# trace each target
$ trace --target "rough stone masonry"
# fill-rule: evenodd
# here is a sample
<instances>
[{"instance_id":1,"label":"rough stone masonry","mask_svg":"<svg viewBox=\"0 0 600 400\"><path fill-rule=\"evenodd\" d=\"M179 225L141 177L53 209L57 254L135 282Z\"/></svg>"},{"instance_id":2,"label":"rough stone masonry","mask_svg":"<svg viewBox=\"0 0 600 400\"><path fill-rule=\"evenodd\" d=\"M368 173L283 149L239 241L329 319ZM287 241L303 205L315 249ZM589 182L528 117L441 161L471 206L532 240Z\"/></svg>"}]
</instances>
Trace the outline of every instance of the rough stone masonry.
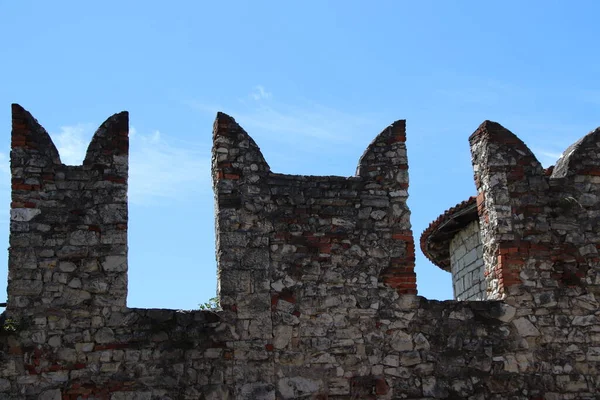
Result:
<instances>
[{"instance_id":1,"label":"rough stone masonry","mask_svg":"<svg viewBox=\"0 0 600 400\"><path fill-rule=\"evenodd\" d=\"M12 193L7 306L0 330L0 399L76 400L277 399L595 399L600 386L599 259L600 235L600 129L589 134L569 148L552 171L545 171L523 142L500 125L486 120L470 138L476 186L486 295L487 301L431 301L416 295L413 238L407 204L408 176L404 121L397 121L382 131L367 148L353 177L283 175L272 172L256 144L230 116L218 113L213 130L213 181L215 190L219 295L222 311L185 311L127 308L127 222L128 114L112 115L96 132L82 166L64 166L48 134L26 110L13 104L11 167Z\"/></svg>"}]
</instances>

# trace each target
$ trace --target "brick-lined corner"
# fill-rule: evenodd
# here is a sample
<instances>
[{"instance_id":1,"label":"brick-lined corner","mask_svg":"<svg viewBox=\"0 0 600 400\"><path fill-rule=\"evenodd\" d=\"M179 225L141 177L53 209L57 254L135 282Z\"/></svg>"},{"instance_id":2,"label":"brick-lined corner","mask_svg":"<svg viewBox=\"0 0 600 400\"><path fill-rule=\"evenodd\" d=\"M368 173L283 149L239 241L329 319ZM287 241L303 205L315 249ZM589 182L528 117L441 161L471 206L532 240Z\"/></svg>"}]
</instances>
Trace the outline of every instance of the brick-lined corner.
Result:
<instances>
[{"instance_id":1,"label":"brick-lined corner","mask_svg":"<svg viewBox=\"0 0 600 400\"><path fill-rule=\"evenodd\" d=\"M488 296L498 298L506 296L511 288L518 292L519 285L536 285L540 287L563 287L586 286L585 277L591 265L596 265L600 260L593 238L597 235L594 221L598 206L598 173L600 162L596 157L600 134L598 129L585 136L566 150L555 166L544 169L524 143L512 133L497 123L485 121L470 138L475 176L478 192L477 200L482 239L485 250L485 274L488 281ZM544 272L531 270L542 268Z\"/></svg>"},{"instance_id":2,"label":"brick-lined corner","mask_svg":"<svg viewBox=\"0 0 600 400\"><path fill-rule=\"evenodd\" d=\"M406 120L398 120L385 129L369 146L361 158L357 171L357 176L367 179L367 185L371 191L381 188L388 192L391 199L390 203L392 215L388 222L392 229L392 240L398 241L397 245L403 248L403 252L395 257L390 257L389 265L380 272L380 280L389 286L395 289L401 294L417 294L415 267L415 249L413 233L410 228L409 213L406 203L408 187L408 164L406 154ZM398 209L402 209L403 219L400 218ZM378 186L373 185L368 182L376 182Z\"/></svg>"},{"instance_id":3,"label":"brick-lined corner","mask_svg":"<svg viewBox=\"0 0 600 400\"><path fill-rule=\"evenodd\" d=\"M521 259L528 254L512 256L504 251L506 239L511 235L520 237L528 226L535 223L535 212L545 196L544 192L548 186L548 180L541 165L526 145L511 132L495 122L485 121L469 138L471 146L476 186L478 191L477 202L480 220L482 240L484 244L485 275L488 282L488 298L500 298L506 294L506 287L521 282L519 276L523 264ZM527 198L527 203L521 200Z\"/></svg>"}]
</instances>

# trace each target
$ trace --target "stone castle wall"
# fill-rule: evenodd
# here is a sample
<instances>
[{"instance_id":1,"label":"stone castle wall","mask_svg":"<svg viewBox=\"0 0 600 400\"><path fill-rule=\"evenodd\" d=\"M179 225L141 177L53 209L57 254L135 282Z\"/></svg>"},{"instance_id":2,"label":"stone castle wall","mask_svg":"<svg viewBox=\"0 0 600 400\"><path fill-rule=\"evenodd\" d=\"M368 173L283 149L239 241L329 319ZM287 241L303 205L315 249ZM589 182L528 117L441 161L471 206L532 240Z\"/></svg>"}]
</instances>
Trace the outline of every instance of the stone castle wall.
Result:
<instances>
[{"instance_id":1,"label":"stone castle wall","mask_svg":"<svg viewBox=\"0 0 600 400\"><path fill-rule=\"evenodd\" d=\"M593 132L569 150L549 177L523 143L499 125L487 121L471 136L487 288L498 301L431 301L415 295L414 246L407 203L408 177L404 121L396 121L373 140L360 160L356 176L348 178L281 175L271 171L255 142L232 118L219 112L213 130L213 181L215 190L219 295L222 311L184 311L126 308L127 250L127 116L124 112L108 119L95 134L82 167L64 167L48 135L26 111L14 105L11 163L13 186L8 302L0 337L0 399L76 400L257 399L593 399L599 387L600 343L597 300L599 285L596 221L600 214L597 201L600 165L594 154L600 131Z\"/></svg>"}]
</instances>

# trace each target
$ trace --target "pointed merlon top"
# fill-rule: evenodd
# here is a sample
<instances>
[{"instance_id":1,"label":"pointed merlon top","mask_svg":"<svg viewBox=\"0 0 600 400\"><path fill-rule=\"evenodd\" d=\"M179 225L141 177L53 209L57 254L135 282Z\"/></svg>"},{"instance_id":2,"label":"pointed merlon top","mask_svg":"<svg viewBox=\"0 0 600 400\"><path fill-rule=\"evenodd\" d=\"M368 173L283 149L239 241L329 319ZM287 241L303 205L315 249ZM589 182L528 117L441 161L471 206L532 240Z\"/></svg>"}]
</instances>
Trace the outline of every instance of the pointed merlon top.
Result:
<instances>
[{"instance_id":1,"label":"pointed merlon top","mask_svg":"<svg viewBox=\"0 0 600 400\"><path fill-rule=\"evenodd\" d=\"M14 126L15 121L21 121L27 124L39 125L38 121L32 116L30 112L29 112L20 105L16 103L12 103L11 108L13 124Z\"/></svg>"},{"instance_id":2,"label":"pointed merlon top","mask_svg":"<svg viewBox=\"0 0 600 400\"><path fill-rule=\"evenodd\" d=\"M61 161L57 149L46 131L30 113L18 104L14 103L11 106L12 118L11 149L16 150L40 154L45 156L47 160L52 163L60 165Z\"/></svg>"},{"instance_id":3,"label":"pointed merlon top","mask_svg":"<svg viewBox=\"0 0 600 400\"><path fill-rule=\"evenodd\" d=\"M555 166L551 176L553 178L562 178L574 174L586 174L591 172L594 174L600 172L600 170L596 170L592 172L592 164L595 164L594 160L600 144L600 126L571 145L562 153ZM594 169L599 167L594 165Z\"/></svg>"},{"instance_id":4,"label":"pointed merlon top","mask_svg":"<svg viewBox=\"0 0 600 400\"><path fill-rule=\"evenodd\" d=\"M377 136L380 138L389 137L399 136L398 135L402 136L406 136L406 119L401 119L393 122Z\"/></svg>"},{"instance_id":5,"label":"pointed merlon top","mask_svg":"<svg viewBox=\"0 0 600 400\"><path fill-rule=\"evenodd\" d=\"M489 120L484 120L479 126L476 130L474 134L480 132L488 132L502 130L507 130L502 125L497 122Z\"/></svg>"},{"instance_id":6,"label":"pointed merlon top","mask_svg":"<svg viewBox=\"0 0 600 400\"><path fill-rule=\"evenodd\" d=\"M232 128L236 127L237 128L241 128L234 118L227 114L219 111L216 116L215 122L215 126L218 126L222 128Z\"/></svg>"},{"instance_id":7,"label":"pointed merlon top","mask_svg":"<svg viewBox=\"0 0 600 400\"><path fill-rule=\"evenodd\" d=\"M113 115L104 121L96 131L88 147L83 165L98 163L101 159L110 163L110 159L105 156L113 156L128 155L129 149L129 114L126 110Z\"/></svg>"},{"instance_id":8,"label":"pointed merlon top","mask_svg":"<svg viewBox=\"0 0 600 400\"><path fill-rule=\"evenodd\" d=\"M26 115L31 116L22 106L16 103L12 103L11 106L12 113L13 117L18 116L24 116Z\"/></svg>"},{"instance_id":9,"label":"pointed merlon top","mask_svg":"<svg viewBox=\"0 0 600 400\"><path fill-rule=\"evenodd\" d=\"M213 126L213 153L217 152L217 148L224 146L226 141L227 146L239 148L240 154L244 154L245 160L253 160L257 163L262 165L262 171L270 171L270 168L258 146L249 134L236 122L234 118L225 113L218 111ZM227 164L233 162L233 160L222 161Z\"/></svg>"},{"instance_id":10,"label":"pointed merlon top","mask_svg":"<svg viewBox=\"0 0 600 400\"><path fill-rule=\"evenodd\" d=\"M380 142L384 141L389 142L390 140L394 142L404 142L406 139L406 119L401 119L393 122L374 138L370 145Z\"/></svg>"},{"instance_id":11,"label":"pointed merlon top","mask_svg":"<svg viewBox=\"0 0 600 400\"><path fill-rule=\"evenodd\" d=\"M480 123L479 129L505 129L502 125L497 122L489 120L484 120L481 125Z\"/></svg>"},{"instance_id":12,"label":"pointed merlon top","mask_svg":"<svg viewBox=\"0 0 600 400\"><path fill-rule=\"evenodd\" d=\"M502 145L506 145L524 152L537 161L536 157L527 146L520 138L497 122L485 120L469 138L469 142L473 143L479 141L485 138L488 142L496 143Z\"/></svg>"},{"instance_id":13,"label":"pointed merlon top","mask_svg":"<svg viewBox=\"0 0 600 400\"><path fill-rule=\"evenodd\" d=\"M213 139L219 136L230 136L234 132L241 131L247 135L243 129L236 122L234 118L224 113L219 111L216 116L213 127Z\"/></svg>"},{"instance_id":14,"label":"pointed merlon top","mask_svg":"<svg viewBox=\"0 0 600 400\"><path fill-rule=\"evenodd\" d=\"M379 176L387 175L384 170L392 171L397 169L397 165L406 164L406 149L403 147L406 140L406 120L401 119L396 121L389 125L380 133L379 133L367 147L359 160L356 172L356 176L375 178ZM377 170L382 173L377 173Z\"/></svg>"},{"instance_id":15,"label":"pointed merlon top","mask_svg":"<svg viewBox=\"0 0 600 400\"><path fill-rule=\"evenodd\" d=\"M510 131L498 123L490 120L485 120L476 130L470 137L469 140L473 140L477 137L483 136L487 136L496 141L500 139L505 142L516 143L523 143L519 138Z\"/></svg>"},{"instance_id":16,"label":"pointed merlon top","mask_svg":"<svg viewBox=\"0 0 600 400\"><path fill-rule=\"evenodd\" d=\"M12 104L12 149L22 151L44 155L46 159L57 165L61 164L60 156L52 140L46 131L30 113L18 104ZM114 155L128 155L128 142L129 120L128 112L124 111L109 117L96 132L88 148L85 159L84 164L95 163L99 156Z\"/></svg>"},{"instance_id":17,"label":"pointed merlon top","mask_svg":"<svg viewBox=\"0 0 600 400\"><path fill-rule=\"evenodd\" d=\"M219 111L217 113L216 119L217 121L230 122L235 122L234 118L223 112Z\"/></svg>"}]
</instances>

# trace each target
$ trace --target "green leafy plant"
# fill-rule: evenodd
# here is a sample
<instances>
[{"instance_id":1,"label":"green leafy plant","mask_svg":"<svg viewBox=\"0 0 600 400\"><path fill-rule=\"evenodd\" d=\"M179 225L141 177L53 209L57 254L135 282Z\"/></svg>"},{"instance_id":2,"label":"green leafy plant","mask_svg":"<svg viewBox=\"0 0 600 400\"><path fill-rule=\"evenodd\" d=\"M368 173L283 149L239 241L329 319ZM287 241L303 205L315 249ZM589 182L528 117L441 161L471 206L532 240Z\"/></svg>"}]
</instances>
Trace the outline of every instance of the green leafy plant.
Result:
<instances>
[{"instance_id":1,"label":"green leafy plant","mask_svg":"<svg viewBox=\"0 0 600 400\"><path fill-rule=\"evenodd\" d=\"M15 332L17 331L19 327L19 323L15 320L10 318L7 318L4 322L2 326L2 331L10 333Z\"/></svg>"},{"instance_id":2,"label":"green leafy plant","mask_svg":"<svg viewBox=\"0 0 600 400\"><path fill-rule=\"evenodd\" d=\"M207 302L199 304L199 308L202 310L207 310L212 311L216 310L220 307L218 298L216 297L211 297Z\"/></svg>"}]
</instances>

